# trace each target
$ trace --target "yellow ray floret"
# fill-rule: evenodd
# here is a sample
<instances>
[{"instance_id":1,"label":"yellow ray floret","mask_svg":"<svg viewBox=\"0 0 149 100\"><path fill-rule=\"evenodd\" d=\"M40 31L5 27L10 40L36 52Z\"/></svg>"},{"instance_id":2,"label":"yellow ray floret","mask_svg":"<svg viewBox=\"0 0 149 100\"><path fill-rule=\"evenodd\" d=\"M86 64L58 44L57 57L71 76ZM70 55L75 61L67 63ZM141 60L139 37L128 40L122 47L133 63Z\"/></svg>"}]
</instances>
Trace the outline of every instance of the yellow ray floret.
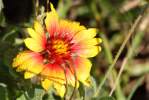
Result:
<instances>
[{"instance_id":1,"label":"yellow ray floret","mask_svg":"<svg viewBox=\"0 0 149 100\"><path fill-rule=\"evenodd\" d=\"M38 34L42 37L45 36L44 30L42 26L38 21L34 21L34 28L37 34Z\"/></svg>"},{"instance_id":2,"label":"yellow ray floret","mask_svg":"<svg viewBox=\"0 0 149 100\"><path fill-rule=\"evenodd\" d=\"M56 31L58 27L58 19L59 21L58 15L55 9L52 4L50 4L51 10L51 12L47 12L46 18L45 21L47 31L51 34L54 34L55 30Z\"/></svg>"},{"instance_id":3,"label":"yellow ray floret","mask_svg":"<svg viewBox=\"0 0 149 100\"><path fill-rule=\"evenodd\" d=\"M77 33L74 37L74 39L78 42L82 40L85 40L83 41L94 38L95 37L97 33L95 28L90 28L86 30L83 30Z\"/></svg>"},{"instance_id":4,"label":"yellow ray floret","mask_svg":"<svg viewBox=\"0 0 149 100\"><path fill-rule=\"evenodd\" d=\"M31 50L36 52L40 52L44 50L44 43L43 45L41 40L36 40L32 38L28 38L24 40L25 43L27 47Z\"/></svg>"}]
</instances>

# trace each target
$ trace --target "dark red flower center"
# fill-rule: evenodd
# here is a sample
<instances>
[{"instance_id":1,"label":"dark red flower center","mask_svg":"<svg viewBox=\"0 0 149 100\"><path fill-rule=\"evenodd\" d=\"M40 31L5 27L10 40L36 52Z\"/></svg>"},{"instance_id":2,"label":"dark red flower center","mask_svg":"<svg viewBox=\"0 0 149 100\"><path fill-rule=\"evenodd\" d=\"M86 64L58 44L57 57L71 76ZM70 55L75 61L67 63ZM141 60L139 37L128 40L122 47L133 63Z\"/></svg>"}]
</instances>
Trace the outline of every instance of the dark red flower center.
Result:
<instances>
[{"instance_id":1,"label":"dark red flower center","mask_svg":"<svg viewBox=\"0 0 149 100\"><path fill-rule=\"evenodd\" d=\"M71 41L66 41L66 39L60 38L52 38L48 40L47 41L46 49L43 53L43 57L45 58L45 62L43 63L55 63L60 64L65 62L66 61L71 59L71 51L70 53L71 49L70 51L71 44L69 42Z\"/></svg>"}]
</instances>

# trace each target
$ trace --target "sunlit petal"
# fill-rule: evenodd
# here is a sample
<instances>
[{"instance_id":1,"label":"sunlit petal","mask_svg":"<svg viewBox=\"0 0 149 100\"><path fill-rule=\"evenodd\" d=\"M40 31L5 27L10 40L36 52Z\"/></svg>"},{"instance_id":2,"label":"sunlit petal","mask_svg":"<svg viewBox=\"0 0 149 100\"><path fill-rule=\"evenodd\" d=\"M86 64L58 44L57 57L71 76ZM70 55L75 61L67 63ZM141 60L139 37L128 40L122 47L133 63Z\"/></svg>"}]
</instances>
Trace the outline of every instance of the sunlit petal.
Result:
<instances>
[{"instance_id":1,"label":"sunlit petal","mask_svg":"<svg viewBox=\"0 0 149 100\"><path fill-rule=\"evenodd\" d=\"M50 4L51 10L50 12L47 12L46 19L45 20L46 28L50 35L51 37L56 31L57 33L58 27L58 19L59 21L58 15L55 9L52 4Z\"/></svg>"},{"instance_id":2,"label":"sunlit petal","mask_svg":"<svg viewBox=\"0 0 149 100\"><path fill-rule=\"evenodd\" d=\"M44 50L44 46L41 41L36 40L32 38L28 38L24 40L25 43L27 47L31 50L36 52L40 52Z\"/></svg>"}]
</instances>

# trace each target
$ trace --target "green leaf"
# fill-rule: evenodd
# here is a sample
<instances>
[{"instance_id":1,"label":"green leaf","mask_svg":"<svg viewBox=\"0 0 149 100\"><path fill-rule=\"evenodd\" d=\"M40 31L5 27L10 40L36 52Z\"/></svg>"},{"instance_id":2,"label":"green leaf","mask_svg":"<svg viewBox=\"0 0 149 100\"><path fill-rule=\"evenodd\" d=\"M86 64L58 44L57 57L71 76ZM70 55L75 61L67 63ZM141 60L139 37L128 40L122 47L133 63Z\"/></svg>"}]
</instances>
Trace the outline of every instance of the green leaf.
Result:
<instances>
[{"instance_id":1,"label":"green leaf","mask_svg":"<svg viewBox=\"0 0 149 100\"><path fill-rule=\"evenodd\" d=\"M34 98L33 96L32 100L42 100L42 99L45 94L45 90L39 88L35 88L34 93Z\"/></svg>"},{"instance_id":2,"label":"green leaf","mask_svg":"<svg viewBox=\"0 0 149 100\"><path fill-rule=\"evenodd\" d=\"M22 95L15 100L26 100L26 98L24 94Z\"/></svg>"},{"instance_id":3,"label":"green leaf","mask_svg":"<svg viewBox=\"0 0 149 100\"><path fill-rule=\"evenodd\" d=\"M8 97L6 85L2 83L0 83L0 96L1 100L8 100L8 98L6 97Z\"/></svg>"},{"instance_id":4,"label":"green leaf","mask_svg":"<svg viewBox=\"0 0 149 100\"><path fill-rule=\"evenodd\" d=\"M43 97L43 100L61 100L61 98L55 95L54 94L54 88L52 87L50 87L48 91L47 91Z\"/></svg>"},{"instance_id":5,"label":"green leaf","mask_svg":"<svg viewBox=\"0 0 149 100\"><path fill-rule=\"evenodd\" d=\"M139 78L133 87L133 88L127 99L127 100L131 100L132 97L140 85L142 85L142 84L144 80L144 76L140 78Z\"/></svg>"},{"instance_id":6,"label":"green leaf","mask_svg":"<svg viewBox=\"0 0 149 100\"><path fill-rule=\"evenodd\" d=\"M101 97L99 100L116 100L112 97L108 96L103 96L105 97ZM99 99L95 99L97 100Z\"/></svg>"},{"instance_id":7,"label":"green leaf","mask_svg":"<svg viewBox=\"0 0 149 100\"><path fill-rule=\"evenodd\" d=\"M58 5L58 14L59 14L61 18L65 18L71 6L72 2L71 0L65 0L65 3L63 3L63 0L60 0L59 4Z\"/></svg>"},{"instance_id":8,"label":"green leaf","mask_svg":"<svg viewBox=\"0 0 149 100\"><path fill-rule=\"evenodd\" d=\"M97 85L96 85L96 82L95 79L93 77L90 77L89 81L90 81L90 86L88 87L87 86L84 86L84 91L82 89L83 93L82 94L83 94L85 100L91 100L93 98L94 95L97 90L96 89L97 89ZM80 94L81 96L80 97L81 97L82 95ZM80 90L81 91L81 90ZM80 93L81 93L81 92Z\"/></svg>"},{"instance_id":9,"label":"green leaf","mask_svg":"<svg viewBox=\"0 0 149 100\"><path fill-rule=\"evenodd\" d=\"M39 88L35 88L29 91L24 91L22 95L21 96L16 99L18 100L43 100L44 94L45 96L45 91L43 89Z\"/></svg>"},{"instance_id":10,"label":"green leaf","mask_svg":"<svg viewBox=\"0 0 149 100\"><path fill-rule=\"evenodd\" d=\"M81 97L83 97L84 99L85 95L85 92L84 87L82 83L80 83L80 85L78 89L80 96Z\"/></svg>"}]
</instances>

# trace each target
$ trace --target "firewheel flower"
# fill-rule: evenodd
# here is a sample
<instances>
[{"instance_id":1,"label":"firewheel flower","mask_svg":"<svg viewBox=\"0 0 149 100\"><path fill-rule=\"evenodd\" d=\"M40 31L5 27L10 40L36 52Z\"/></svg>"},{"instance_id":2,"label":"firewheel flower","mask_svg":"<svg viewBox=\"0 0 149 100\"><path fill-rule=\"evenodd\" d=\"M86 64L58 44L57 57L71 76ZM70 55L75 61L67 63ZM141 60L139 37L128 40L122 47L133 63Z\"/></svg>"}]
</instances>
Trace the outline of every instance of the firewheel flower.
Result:
<instances>
[{"instance_id":1,"label":"firewheel flower","mask_svg":"<svg viewBox=\"0 0 149 100\"><path fill-rule=\"evenodd\" d=\"M57 13L52 4L51 5L51 11L46 13L46 17L44 22L45 26L40 24L37 20L36 22L35 20L33 28L27 28L30 37L29 37L24 40L26 47L30 50L23 51L21 52L14 58L13 63L13 68L14 68L19 72L24 72L24 76L26 80L27 79L38 76L42 79L40 80L42 87L46 90L47 90L52 86L56 89L57 93L62 97L63 97L66 89L65 88L66 83L74 87L75 85L76 80L77 82L77 87L79 86L79 82L81 82L85 85L89 85L87 81L90 75L90 72L92 64L88 58L96 56L101 50L101 48L98 43L102 42L100 38L95 38L96 34L96 29L92 28L87 29L87 28L81 25L77 22L73 22L68 20L64 20L59 18Z\"/></svg>"}]
</instances>

